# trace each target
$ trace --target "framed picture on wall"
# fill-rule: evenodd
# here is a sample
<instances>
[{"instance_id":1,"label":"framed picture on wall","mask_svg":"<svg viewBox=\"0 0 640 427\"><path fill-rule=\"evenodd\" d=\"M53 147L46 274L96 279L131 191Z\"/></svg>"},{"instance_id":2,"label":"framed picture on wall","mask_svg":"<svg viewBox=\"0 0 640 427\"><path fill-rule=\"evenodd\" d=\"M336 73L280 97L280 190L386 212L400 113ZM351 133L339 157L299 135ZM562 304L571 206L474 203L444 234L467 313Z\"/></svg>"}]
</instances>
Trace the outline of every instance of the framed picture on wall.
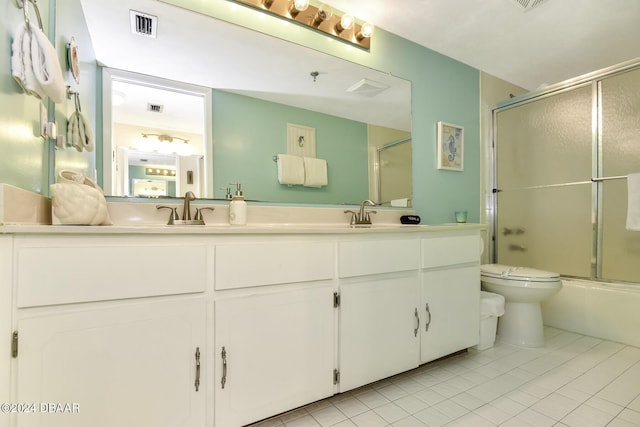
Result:
<instances>
[{"instance_id":1,"label":"framed picture on wall","mask_svg":"<svg viewBox=\"0 0 640 427\"><path fill-rule=\"evenodd\" d=\"M464 128L460 126L439 121L437 125L437 168L447 170L463 171L464 167L464 138L463 140Z\"/></svg>"}]
</instances>

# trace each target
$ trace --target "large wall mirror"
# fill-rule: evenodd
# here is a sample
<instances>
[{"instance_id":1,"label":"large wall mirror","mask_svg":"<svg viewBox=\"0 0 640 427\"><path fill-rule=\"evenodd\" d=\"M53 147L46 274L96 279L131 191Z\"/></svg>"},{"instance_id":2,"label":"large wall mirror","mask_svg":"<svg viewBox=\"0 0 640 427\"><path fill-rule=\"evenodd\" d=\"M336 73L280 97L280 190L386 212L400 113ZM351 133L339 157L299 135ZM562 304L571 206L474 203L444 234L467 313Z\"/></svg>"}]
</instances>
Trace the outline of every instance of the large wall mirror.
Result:
<instances>
[{"instance_id":1,"label":"large wall mirror","mask_svg":"<svg viewBox=\"0 0 640 427\"><path fill-rule=\"evenodd\" d=\"M224 198L230 183L241 182L247 199L283 203L353 204L369 197L384 205L411 204L411 182L385 167L411 174L411 85L409 81L295 44L206 16L153 0L80 0L96 58L103 71L104 152L102 165L103 185L107 194L134 197L181 196L185 189L193 189L201 197ZM275 156L288 153L291 126L312 129L315 140L315 155L328 163L328 184L319 188L278 184ZM385 154L399 151L403 147L403 155L390 157ZM138 34L149 28L154 34ZM144 22L143 28L136 27L136 22Z\"/></svg>"}]
</instances>

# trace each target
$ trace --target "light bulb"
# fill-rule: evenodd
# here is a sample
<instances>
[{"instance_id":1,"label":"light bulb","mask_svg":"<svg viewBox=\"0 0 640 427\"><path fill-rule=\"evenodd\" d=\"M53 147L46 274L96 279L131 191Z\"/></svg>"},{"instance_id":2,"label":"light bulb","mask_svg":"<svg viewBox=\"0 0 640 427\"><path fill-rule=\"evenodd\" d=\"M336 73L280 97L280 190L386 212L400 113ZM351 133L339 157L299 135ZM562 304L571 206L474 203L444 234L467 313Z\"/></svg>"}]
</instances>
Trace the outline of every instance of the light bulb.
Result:
<instances>
[{"instance_id":1,"label":"light bulb","mask_svg":"<svg viewBox=\"0 0 640 427\"><path fill-rule=\"evenodd\" d=\"M309 0L294 0L289 10L290 13L292 17L296 16L301 12L307 9L309 5Z\"/></svg>"},{"instance_id":2,"label":"light bulb","mask_svg":"<svg viewBox=\"0 0 640 427\"><path fill-rule=\"evenodd\" d=\"M374 26L368 22L363 24L361 28L356 37L358 41L360 41L366 38L370 38L372 35L374 31Z\"/></svg>"},{"instance_id":3,"label":"light bulb","mask_svg":"<svg viewBox=\"0 0 640 427\"><path fill-rule=\"evenodd\" d=\"M335 27L336 33L340 33L345 30L348 30L352 28L354 23L354 18L352 15L346 14L344 15L343 15L340 21Z\"/></svg>"},{"instance_id":4,"label":"light bulb","mask_svg":"<svg viewBox=\"0 0 640 427\"><path fill-rule=\"evenodd\" d=\"M313 25L317 27L318 26L323 22L330 19L333 15L333 10L330 6L326 4L322 4L318 9L315 17L313 23Z\"/></svg>"}]
</instances>

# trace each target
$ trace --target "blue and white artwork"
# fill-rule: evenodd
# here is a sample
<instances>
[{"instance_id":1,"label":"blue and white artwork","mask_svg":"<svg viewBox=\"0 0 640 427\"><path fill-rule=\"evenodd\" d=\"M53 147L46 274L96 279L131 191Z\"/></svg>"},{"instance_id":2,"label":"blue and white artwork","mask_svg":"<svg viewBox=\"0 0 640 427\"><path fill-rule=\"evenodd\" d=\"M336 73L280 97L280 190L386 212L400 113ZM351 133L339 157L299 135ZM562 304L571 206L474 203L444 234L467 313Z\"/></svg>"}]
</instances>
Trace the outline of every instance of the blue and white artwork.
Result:
<instances>
[{"instance_id":1,"label":"blue and white artwork","mask_svg":"<svg viewBox=\"0 0 640 427\"><path fill-rule=\"evenodd\" d=\"M437 152L438 164L438 169L445 169L463 171L463 152L464 148L463 139L463 127L443 122L438 122L438 148Z\"/></svg>"}]
</instances>

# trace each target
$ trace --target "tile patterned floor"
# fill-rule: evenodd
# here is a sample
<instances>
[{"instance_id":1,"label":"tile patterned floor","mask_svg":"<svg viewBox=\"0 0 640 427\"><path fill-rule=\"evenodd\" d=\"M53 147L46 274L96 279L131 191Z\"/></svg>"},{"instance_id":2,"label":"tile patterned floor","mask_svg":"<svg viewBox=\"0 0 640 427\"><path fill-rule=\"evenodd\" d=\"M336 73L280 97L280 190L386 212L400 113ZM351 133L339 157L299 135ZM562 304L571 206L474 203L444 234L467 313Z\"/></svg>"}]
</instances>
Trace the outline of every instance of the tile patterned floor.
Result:
<instances>
[{"instance_id":1,"label":"tile patterned floor","mask_svg":"<svg viewBox=\"0 0 640 427\"><path fill-rule=\"evenodd\" d=\"M341 394L253 425L258 427L383 427L466 426L476 427L505 426L633 427L640 426L640 349L613 342L550 328L545 328L546 344L543 349L524 349L500 343L485 351L470 350L466 353L442 360L367 386Z\"/></svg>"}]
</instances>

